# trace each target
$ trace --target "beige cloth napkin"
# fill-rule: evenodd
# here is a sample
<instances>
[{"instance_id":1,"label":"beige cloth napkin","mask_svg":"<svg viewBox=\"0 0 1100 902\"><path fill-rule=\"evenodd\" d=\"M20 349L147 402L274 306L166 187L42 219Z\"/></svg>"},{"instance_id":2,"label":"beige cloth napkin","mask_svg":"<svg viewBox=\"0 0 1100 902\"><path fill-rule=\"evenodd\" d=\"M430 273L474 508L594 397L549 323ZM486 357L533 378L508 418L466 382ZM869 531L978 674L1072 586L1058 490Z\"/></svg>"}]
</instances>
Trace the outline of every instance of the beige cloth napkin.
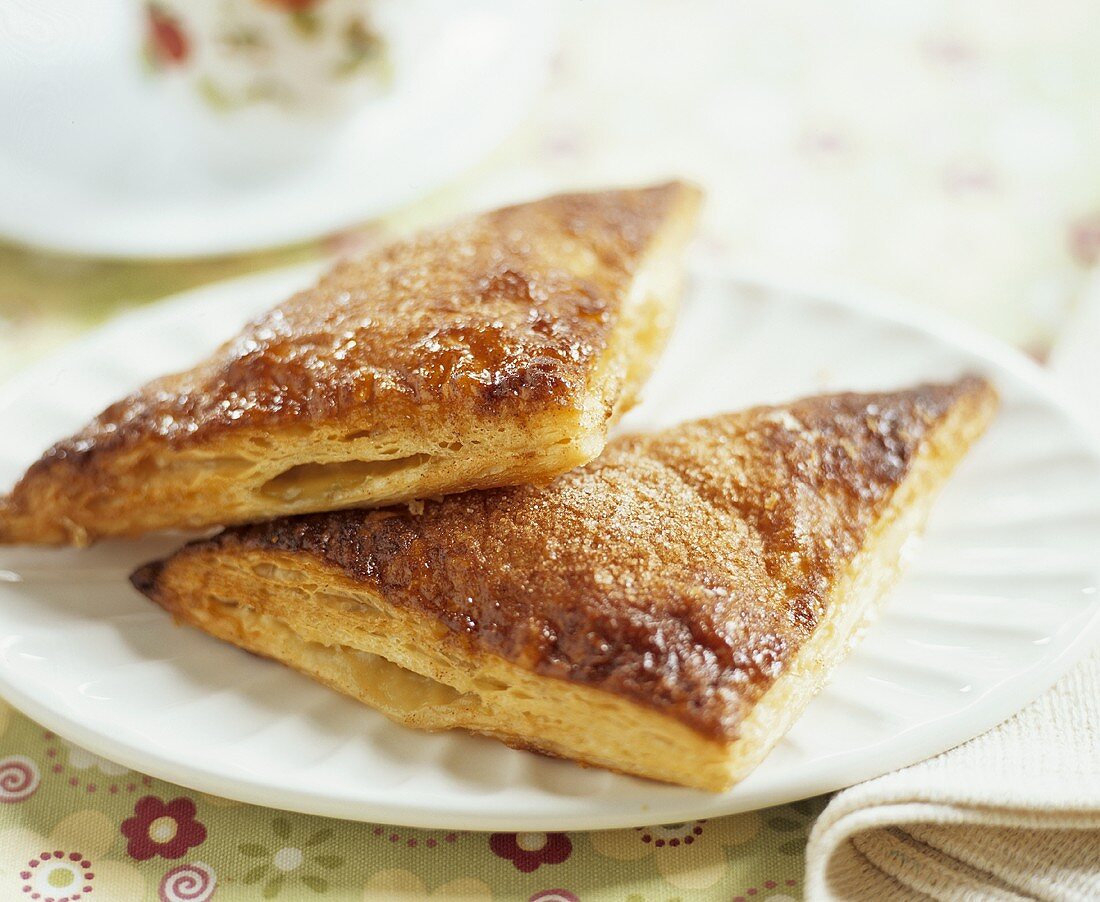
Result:
<instances>
[{"instance_id":1,"label":"beige cloth napkin","mask_svg":"<svg viewBox=\"0 0 1100 902\"><path fill-rule=\"evenodd\" d=\"M1016 900L1021 899L1100 900L1100 649L1095 650L1037 701L995 729L937 757L840 792L827 806L812 830L807 850L806 893L810 900ZM1051 361L1093 424L1100 426L1100 279L1098 275Z\"/></svg>"},{"instance_id":2,"label":"beige cloth napkin","mask_svg":"<svg viewBox=\"0 0 1100 902\"><path fill-rule=\"evenodd\" d=\"M807 851L806 891L809 899L878 900L941 900L1100 899L1100 649L1025 710L993 730L939 756L841 792L828 805L813 828Z\"/></svg>"}]
</instances>

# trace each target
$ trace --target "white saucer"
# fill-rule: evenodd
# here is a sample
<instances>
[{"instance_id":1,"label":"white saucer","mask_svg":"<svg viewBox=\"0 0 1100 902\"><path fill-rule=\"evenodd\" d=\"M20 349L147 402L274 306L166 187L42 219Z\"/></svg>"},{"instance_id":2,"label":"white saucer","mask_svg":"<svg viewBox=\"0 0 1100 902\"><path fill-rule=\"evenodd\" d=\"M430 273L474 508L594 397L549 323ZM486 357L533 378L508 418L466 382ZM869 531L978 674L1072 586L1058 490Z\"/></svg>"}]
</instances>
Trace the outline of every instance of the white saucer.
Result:
<instances>
[{"instance_id":1,"label":"white saucer","mask_svg":"<svg viewBox=\"0 0 1100 902\"><path fill-rule=\"evenodd\" d=\"M990 432L961 467L934 512L924 547L864 641L769 758L732 793L713 795L580 768L469 736L413 732L291 671L172 623L126 583L132 567L172 550L175 539L107 543L82 551L0 550L0 693L50 729L99 754L170 781L239 800L318 814L423 827L520 830L579 829L686 821L770 805L835 789L936 754L998 723L1050 685L1092 642L1100 624L1100 457L1060 403L1046 375L1020 355L952 323L928 317L888 319L865 307L793 294L716 276L695 277L679 327L642 402L622 428L646 428L755 403L832 389L880 389L977 370L991 375L1003 395L1003 409ZM0 486L9 482L52 441L146 378L193 362L250 316L307 283L317 270L310 266L215 285L125 316L25 373L0 390Z\"/></svg>"},{"instance_id":2,"label":"white saucer","mask_svg":"<svg viewBox=\"0 0 1100 902\"><path fill-rule=\"evenodd\" d=\"M5 10L0 17L0 159L0 235L23 243L66 252L123 257L174 257L239 252L312 238L380 215L444 185L489 153L517 126L546 78L555 41L554 5L535 0L387 0L375 5L380 27L390 41L395 75L388 92L357 111L297 169L252 180L220 174L203 161L177 108L163 102L139 70L136 3L89 4L45 0Z\"/></svg>"}]
</instances>

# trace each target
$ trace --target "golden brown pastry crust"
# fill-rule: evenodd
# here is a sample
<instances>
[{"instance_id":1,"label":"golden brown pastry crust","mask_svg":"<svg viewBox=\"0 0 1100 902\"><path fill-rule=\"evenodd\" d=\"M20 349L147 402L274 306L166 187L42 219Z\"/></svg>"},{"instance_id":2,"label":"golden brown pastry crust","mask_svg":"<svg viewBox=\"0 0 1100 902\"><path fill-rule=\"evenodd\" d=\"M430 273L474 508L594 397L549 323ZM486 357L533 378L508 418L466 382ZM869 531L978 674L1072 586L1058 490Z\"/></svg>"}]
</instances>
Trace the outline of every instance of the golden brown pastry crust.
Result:
<instances>
[{"instance_id":1,"label":"golden brown pastry crust","mask_svg":"<svg viewBox=\"0 0 1100 902\"><path fill-rule=\"evenodd\" d=\"M187 372L158 379L107 409L77 434L48 450L0 506L0 542L85 542L98 536L176 527L193 528L363 503L371 504L527 480L545 480L600 453L609 421L630 403L664 342L675 303L679 251L689 234L700 195L680 182L650 188L557 196L476 216L341 263L309 289L257 319L205 361ZM324 494L322 482L329 479L391 481L393 490ZM389 469L295 470L310 465L377 459L395 462ZM314 498L291 483L312 478Z\"/></svg>"},{"instance_id":2,"label":"golden brown pastry crust","mask_svg":"<svg viewBox=\"0 0 1100 902\"><path fill-rule=\"evenodd\" d=\"M263 563L289 574L300 569L317 593L360 599L410 623L432 625L437 643L469 662L501 661L548 681L580 686L658 714L718 748L734 746L754 710L810 647L818 627L847 601L836 594L867 580L861 555L916 505L921 511L992 416L998 401L988 382L971 376L948 385L923 385L905 392L824 396L690 423L653 435L624 438L611 443L601 458L546 485L466 493L416 507L320 514L229 530L134 574L135 585L177 616L261 652L263 645L214 622L239 615L210 603L210 594L280 621L324 600L280 602L279 579L263 576ZM510 741L583 758L540 737L478 727ZM839 660L861 611L854 609L830 651L814 647L816 657ZM883 548L896 559L896 543L920 524L916 516ZM358 614L349 609L332 626L353 632ZM308 637L313 644L346 644L322 630ZM220 583L223 574L243 564L248 573ZM811 692L788 693L801 709ZM398 663L422 673L414 655ZM446 683L446 671L427 674ZM882 591L869 584L868 599ZM880 562L893 572L897 560Z\"/></svg>"}]
</instances>

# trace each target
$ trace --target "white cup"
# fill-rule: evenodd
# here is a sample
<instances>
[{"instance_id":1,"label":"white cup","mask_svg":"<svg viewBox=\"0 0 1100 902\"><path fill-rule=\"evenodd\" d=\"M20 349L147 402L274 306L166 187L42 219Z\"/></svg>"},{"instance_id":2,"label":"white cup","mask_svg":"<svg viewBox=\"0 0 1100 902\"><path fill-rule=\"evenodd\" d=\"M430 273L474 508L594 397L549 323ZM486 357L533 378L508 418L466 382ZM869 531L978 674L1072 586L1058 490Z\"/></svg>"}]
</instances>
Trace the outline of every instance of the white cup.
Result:
<instances>
[{"instance_id":1,"label":"white cup","mask_svg":"<svg viewBox=\"0 0 1100 902\"><path fill-rule=\"evenodd\" d=\"M391 76L385 39L375 29L368 0L146 0L142 6L145 19L145 56L163 103L172 104L190 127L197 148L212 169L233 178L263 178L284 171L325 143L350 111L384 90Z\"/></svg>"}]
</instances>

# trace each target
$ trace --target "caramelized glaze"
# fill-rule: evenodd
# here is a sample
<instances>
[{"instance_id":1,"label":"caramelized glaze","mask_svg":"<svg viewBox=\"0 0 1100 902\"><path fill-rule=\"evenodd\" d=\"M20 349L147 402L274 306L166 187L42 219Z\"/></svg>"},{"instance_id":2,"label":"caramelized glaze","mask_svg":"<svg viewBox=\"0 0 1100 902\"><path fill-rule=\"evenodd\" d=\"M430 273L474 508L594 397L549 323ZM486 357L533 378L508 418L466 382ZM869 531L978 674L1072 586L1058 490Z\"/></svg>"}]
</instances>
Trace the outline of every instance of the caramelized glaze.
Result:
<instances>
[{"instance_id":1,"label":"caramelized glaze","mask_svg":"<svg viewBox=\"0 0 1100 902\"><path fill-rule=\"evenodd\" d=\"M179 553L230 555L241 549L264 549L319 559L398 606L425 612L480 651L496 653L540 674L580 682L661 710L712 737L734 738L745 713L771 685L820 620L837 577L856 554L932 429L958 404L984 418L996 401L987 382L970 377L949 385L923 385L906 392L826 396L689 423L655 435L624 438L610 444L601 458L542 487L526 486L456 495L420 506L321 514L232 529ZM135 585L155 598L158 564L135 573Z\"/></svg>"},{"instance_id":2,"label":"caramelized glaze","mask_svg":"<svg viewBox=\"0 0 1100 902\"><path fill-rule=\"evenodd\" d=\"M338 265L314 286L261 316L194 370L156 380L105 410L81 432L51 448L36 469L62 458L74 463L89 455L152 439L171 446L188 446L229 429L332 422L351 414L389 424L413 417L426 405L451 418L494 416L531 417L550 407L579 405L596 360L606 347L633 274L649 242L690 189L678 182L645 189L566 195L497 210L389 245Z\"/></svg>"}]
</instances>

